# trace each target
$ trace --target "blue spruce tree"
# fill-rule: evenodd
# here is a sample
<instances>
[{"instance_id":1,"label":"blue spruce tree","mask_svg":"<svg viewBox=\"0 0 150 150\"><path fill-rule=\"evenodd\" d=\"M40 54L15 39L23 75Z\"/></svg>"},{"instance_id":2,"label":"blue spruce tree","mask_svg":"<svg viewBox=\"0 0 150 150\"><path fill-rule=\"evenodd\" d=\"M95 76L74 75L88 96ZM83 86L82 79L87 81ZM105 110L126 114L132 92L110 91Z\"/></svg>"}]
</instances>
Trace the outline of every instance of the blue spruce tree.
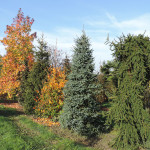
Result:
<instances>
[{"instance_id":1,"label":"blue spruce tree","mask_svg":"<svg viewBox=\"0 0 150 150\"><path fill-rule=\"evenodd\" d=\"M88 38L84 32L83 32L82 36L75 41L74 53L72 62L71 67L71 72L68 77L68 81L65 87L64 92L65 97L63 110L61 115L60 118L61 127L70 129L78 133L78 134L90 137L91 136L95 136L101 129L102 131L102 123L100 115L100 107L96 100L95 96L97 92L96 77L97 76L93 74L94 68L92 52L93 51L90 47L89 39Z\"/></svg>"}]
</instances>

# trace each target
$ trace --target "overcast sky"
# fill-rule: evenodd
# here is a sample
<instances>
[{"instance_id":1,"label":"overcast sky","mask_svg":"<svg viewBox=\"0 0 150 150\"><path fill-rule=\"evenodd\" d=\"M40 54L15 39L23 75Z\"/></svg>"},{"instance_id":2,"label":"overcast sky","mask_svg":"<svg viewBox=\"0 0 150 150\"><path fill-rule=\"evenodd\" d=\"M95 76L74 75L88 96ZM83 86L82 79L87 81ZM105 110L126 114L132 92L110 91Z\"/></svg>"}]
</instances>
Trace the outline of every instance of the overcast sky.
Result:
<instances>
[{"instance_id":1,"label":"overcast sky","mask_svg":"<svg viewBox=\"0 0 150 150\"><path fill-rule=\"evenodd\" d=\"M46 40L50 45L56 46L56 38L57 40L57 46L59 50L61 50L68 55L71 56L74 43L74 40L82 34L83 25L86 33L90 39L91 44L91 48L94 50L93 54L95 61L96 72L98 71L100 65L103 61L112 60L112 53L110 50L109 46L104 44L107 38L108 33L111 41L112 40L116 39L124 33L126 35L130 33L135 35L142 34L146 31L146 35L150 35L150 0L0 0L0 39L6 36L4 32L6 29L6 25L11 25L13 19L17 14L20 7L26 17L27 15L35 20L34 24L33 24L31 33L36 32L39 37L43 32ZM0 54L3 55L6 53L4 46L0 42Z\"/></svg>"}]
</instances>

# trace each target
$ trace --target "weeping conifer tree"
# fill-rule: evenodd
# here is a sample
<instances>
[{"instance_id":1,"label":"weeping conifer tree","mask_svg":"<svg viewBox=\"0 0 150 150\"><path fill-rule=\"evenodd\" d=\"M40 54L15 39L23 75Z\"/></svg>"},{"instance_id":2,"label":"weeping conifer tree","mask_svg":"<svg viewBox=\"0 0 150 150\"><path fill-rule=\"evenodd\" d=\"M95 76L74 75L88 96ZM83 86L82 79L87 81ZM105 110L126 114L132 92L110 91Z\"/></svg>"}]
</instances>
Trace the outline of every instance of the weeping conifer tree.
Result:
<instances>
[{"instance_id":1,"label":"weeping conifer tree","mask_svg":"<svg viewBox=\"0 0 150 150\"><path fill-rule=\"evenodd\" d=\"M95 94L96 96L97 86L95 83L96 79L96 75L93 74L94 68L92 52L93 51L90 47L89 38L85 35L84 31L82 35L82 36L75 41L74 53L71 66L71 72L68 77L68 81L65 87L64 92L65 99L64 100L64 105L62 113L60 117L60 122L62 127L70 129L82 135L89 136L95 136L101 129L102 131L102 122L101 117L99 113L100 107L96 101Z\"/></svg>"},{"instance_id":2,"label":"weeping conifer tree","mask_svg":"<svg viewBox=\"0 0 150 150\"><path fill-rule=\"evenodd\" d=\"M114 120L115 124L119 126L119 133L114 145L117 149L132 150L138 149L138 147L143 145L147 140L150 133L150 118L148 114L144 108L143 109L143 104L144 92L147 87L148 81L150 78L150 70L148 61L149 61L148 55L150 54L150 38L143 35L134 36L129 34L128 36L124 36L120 37L118 42L112 42L111 45L112 49L114 52L115 59L119 62L118 69L118 89L116 94L116 98L114 100L114 105L110 112L110 119Z\"/></svg>"}]
</instances>

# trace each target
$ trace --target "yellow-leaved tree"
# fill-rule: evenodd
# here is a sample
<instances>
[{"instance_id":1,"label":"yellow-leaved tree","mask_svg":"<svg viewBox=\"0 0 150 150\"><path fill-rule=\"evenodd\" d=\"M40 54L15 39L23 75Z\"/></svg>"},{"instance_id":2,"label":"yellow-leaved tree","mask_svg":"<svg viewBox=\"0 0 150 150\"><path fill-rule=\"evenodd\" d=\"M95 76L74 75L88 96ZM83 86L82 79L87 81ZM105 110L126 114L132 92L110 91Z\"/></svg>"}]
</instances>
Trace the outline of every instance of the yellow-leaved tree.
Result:
<instances>
[{"instance_id":1,"label":"yellow-leaved tree","mask_svg":"<svg viewBox=\"0 0 150 150\"><path fill-rule=\"evenodd\" d=\"M60 70L62 69L58 67L56 68L48 68L50 69L48 74L47 76L47 80L44 84L43 88L42 88L40 97L37 100L36 98L37 106L34 108L36 113L37 114L42 117L55 118L59 115L59 113L62 108L63 104L63 100L64 96L62 91L67 80L66 81L66 76L64 71Z\"/></svg>"}]
</instances>

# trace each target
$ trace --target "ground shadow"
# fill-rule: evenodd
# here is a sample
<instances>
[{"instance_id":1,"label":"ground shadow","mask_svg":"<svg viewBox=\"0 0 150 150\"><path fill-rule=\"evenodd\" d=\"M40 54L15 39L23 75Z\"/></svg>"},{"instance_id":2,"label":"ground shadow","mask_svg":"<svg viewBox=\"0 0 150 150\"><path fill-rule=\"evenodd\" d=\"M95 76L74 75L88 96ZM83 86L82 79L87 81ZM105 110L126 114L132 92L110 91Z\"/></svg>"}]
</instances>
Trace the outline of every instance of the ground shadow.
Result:
<instances>
[{"instance_id":1,"label":"ground shadow","mask_svg":"<svg viewBox=\"0 0 150 150\"><path fill-rule=\"evenodd\" d=\"M10 104L14 103L18 103L18 101L16 100L12 100L0 99L0 103L6 103Z\"/></svg>"},{"instance_id":2,"label":"ground shadow","mask_svg":"<svg viewBox=\"0 0 150 150\"><path fill-rule=\"evenodd\" d=\"M17 109L12 108L0 107L0 116L8 117L21 115L25 113L24 112L16 110Z\"/></svg>"}]
</instances>

